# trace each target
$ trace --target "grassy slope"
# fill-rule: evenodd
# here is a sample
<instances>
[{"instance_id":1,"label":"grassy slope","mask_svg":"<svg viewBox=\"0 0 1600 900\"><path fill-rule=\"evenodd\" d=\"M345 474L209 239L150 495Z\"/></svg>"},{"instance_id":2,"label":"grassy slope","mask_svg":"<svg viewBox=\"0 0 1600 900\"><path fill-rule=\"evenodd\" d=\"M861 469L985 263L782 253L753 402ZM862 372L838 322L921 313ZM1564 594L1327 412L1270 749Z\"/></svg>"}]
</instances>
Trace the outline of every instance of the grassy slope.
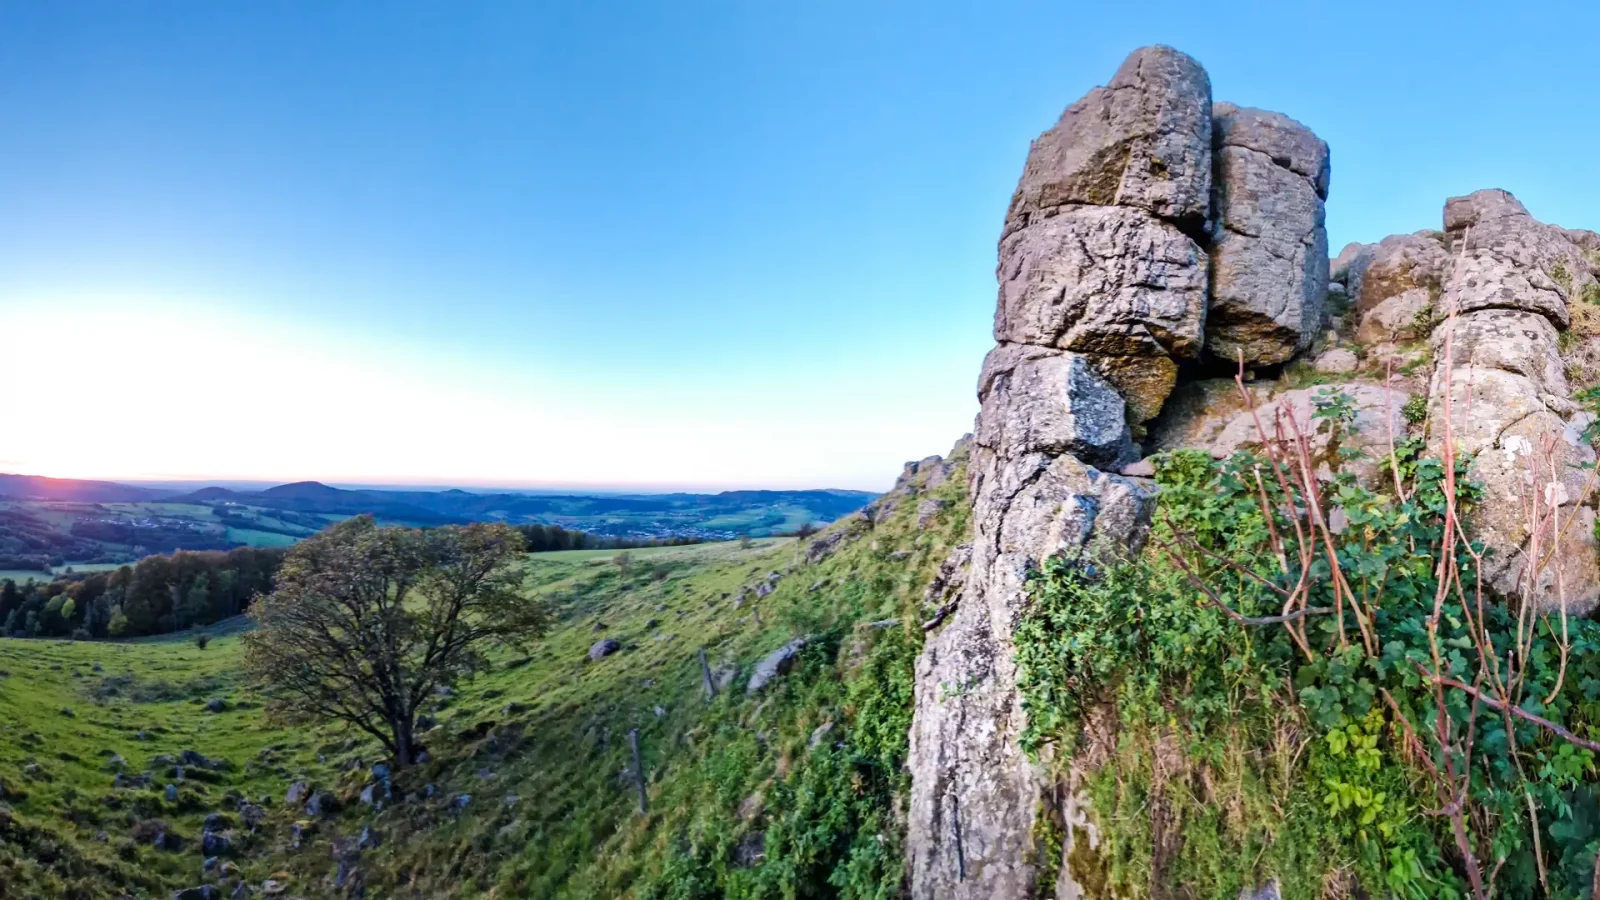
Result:
<instances>
[{"instance_id":1,"label":"grassy slope","mask_svg":"<svg viewBox=\"0 0 1600 900\"><path fill-rule=\"evenodd\" d=\"M357 800L377 745L336 728L276 730L235 681L236 637L219 637L204 651L180 641L112 645L0 641L0 778L11 812L0 819L0 897L161 895L202 880L199 823L209 811L234 812L228 791L268 802L268 821L252 835L238 827L232 864L248 881L287 876L295 895L328 895L335 847L370 823L385 840L355 863L372 896L442 897L882 895L897 888L900 870L897 798L904 789L903 756L922 589L951 546L967 538L965 478L960 469L933 492L890 495L895 510L872 531L855 518L834 527L853 534L830 559L787 570L772 594L758 601L759 623L739 594L797 559L792 540L632 551L625 571L604 551L530 555L527 587L558 605L560 624L525 657L502 653L494 670L439 703L437 728L425 737L434 759L396 779L401 794L436 785L434 799L394 804L375 814ZM174 805L161 797L170 769L147 790L112 790L106 754L120 753L134 773L147 769L152 756L188 749L228 760L232 768L207 782L185 781ZM753 698L743 690L754 661L800 633L814 636L793 670ZM336 795L340 811L316 823L282 804L284 788L298 776ZM649 815L635 815L625 734L636 727L649 783ZM180 853L153 849L130 838L135 823L158 818L191 842ZM696 651L705 646L712 666L737 668L731 689L708 703L703 697ZM585 652L601 637L617 637L625 649L591 664ZM932 521L918 528L916 506L928 495L948 502ZM202 702L222 695L236 705L223 713L205 713ZM295 821L307 831L301 850L289 849ZM463 811L452 811L448 797L471 793ZM117 676L128 680L117 696L102 696Z\"/></svg>"}]
</instances>

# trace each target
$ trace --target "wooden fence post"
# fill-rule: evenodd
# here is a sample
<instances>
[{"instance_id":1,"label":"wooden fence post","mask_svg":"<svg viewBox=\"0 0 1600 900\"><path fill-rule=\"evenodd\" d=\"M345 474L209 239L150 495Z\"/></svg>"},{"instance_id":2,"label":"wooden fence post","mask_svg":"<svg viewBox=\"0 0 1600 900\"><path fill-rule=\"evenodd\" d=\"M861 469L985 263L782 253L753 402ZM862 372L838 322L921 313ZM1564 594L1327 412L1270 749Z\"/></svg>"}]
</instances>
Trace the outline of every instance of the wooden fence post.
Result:
<instances>
[{"instance_id":1,"label":"wooden fence post","mask_svg":"<svg viewBox=\"0 0 1600 900\"><path fill-rule=\"evenodd\" d=\"M641 816L647 812L646 786L638 744L638 729L630 729L628 736L632 757L634 779L638 795L638 812Z\"/></svg>"}]
</instances>

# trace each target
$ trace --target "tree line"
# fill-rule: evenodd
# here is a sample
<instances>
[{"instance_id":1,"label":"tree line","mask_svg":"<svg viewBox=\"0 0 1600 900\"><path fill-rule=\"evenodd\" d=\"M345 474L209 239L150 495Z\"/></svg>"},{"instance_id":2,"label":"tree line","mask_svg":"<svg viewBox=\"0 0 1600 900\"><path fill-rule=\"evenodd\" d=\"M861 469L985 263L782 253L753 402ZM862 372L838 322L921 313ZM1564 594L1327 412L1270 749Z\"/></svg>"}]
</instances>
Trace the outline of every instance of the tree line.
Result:
<instances>
[{"instance_id":1,"label":"tree line","mask_svg":"<svg viewBox=\"0 0 1600 900\"><path fill-rule=\"evenodd\" d=\"M149 557L111 571L78 576L61 576L48 583L30 582L20 586L10 580L0 582L0 634L16 637L72 637L76 639L121 638L173 632L210 624L244 612L253 596L272 590L274 576L286 553L283 549L243 548L226 551L183 551Z\"/></svg>"},{"instance_id":2,"label":"tree line","mask_svg":"<svg viewBox=\"0 0 1600 900\"><path fill-rule=\"evenodd\" d=\"M628 549L686 545L704 542L704 538L692 536L679 536L660 538L630 538L599 535L582 531L565 529L556 525L525 524L514 527L522 536L526 552L543 552L596 549Z\"/></svg>"},{"instance_id":3,"label":"tree line","mask_svg":"<svg viewBox=\"0 0 1600 900\"><path fill-rule=\"evenodd\" d=\"M170 633L207 625L246 612L253 597L271 592L286 550L242 547L227 551L182 551L151 556L108 572L59 576L50 582L32 581L19 585L10 580L0 581L0 637L71 637L77 639L112 639ZM595 549L626 549L699 543L703 538L685 536L643 539L605 536L551 525L516 525L526 552Z\"/></svg>"}]
</instances>

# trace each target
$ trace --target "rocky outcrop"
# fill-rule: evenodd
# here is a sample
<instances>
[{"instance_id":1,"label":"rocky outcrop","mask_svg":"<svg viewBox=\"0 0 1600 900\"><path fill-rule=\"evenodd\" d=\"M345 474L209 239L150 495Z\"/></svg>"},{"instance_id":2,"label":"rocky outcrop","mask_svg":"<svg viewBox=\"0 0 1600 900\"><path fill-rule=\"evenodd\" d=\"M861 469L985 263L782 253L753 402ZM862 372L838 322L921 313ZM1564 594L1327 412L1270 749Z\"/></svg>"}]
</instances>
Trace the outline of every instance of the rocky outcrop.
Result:
<instances>
[{"instance_id":1,"label":"rocky outcrop","mask_svg":"<svg viewBox=\"0 0 1600 900\"><path fill-rule=\"evenodd\" d=\"M1391 443L1426 432L1437 454L1449 434L1492 499L1473 510L1470 526L1489 548L1486 573L1495 590L1581 611L1600 600L1600 555L1584 468L1595 456L1580 435L1588 420L1572 401L1559 336L1572 323L1574 298L1600 295L1600 236L1542 225L1505 191L1483 191L1446 204L1444 228L1348 246L1330 262L1323 216L1330 180L1329 148L1306 127L1281 114L1211 102L1209 79L1197 62L1170 48L1150 47L1132 53L1106 87L1093 89L1032 144L999 238L994 346L979 373L978 412L967 469L973 506L973 543L947 562L925 602L929 635L916 665L908 834L911 894L918 898L1034 897L1043 848L1035 839L1039 811L1094 831L1088 807L1069 784L1035 766L1017 746L1025 724L1016 685L1013 636L1029 605L1026 578L1046 560L1059 555L1091 576L1105 564L1140 553L1154 502L1145 451L1186 447L1224 456L1261 440L1256 423L1231 378L1178 383L1179 372L1242 359L1248 399L1264 423L1285 412L1310 430L1313 469L1326 480L1337 471L1377 484ZM1554 454L1554 466L1541 473L1565 526L1535 554L1521 511L1534 452ZM1349 416L1338 426L1312 412L1335 394ZM1081 896L1069 870L1061 872L1059 896ZM1303 387L1282 372L1334 383Z\"/></svg>"},{"instance_id":2,"label":"rocky outcrop","mask_svg":"<svg viewBox=\"0 0 1600 900\"><path fill-rule=\"evenodd\" d=\"M1176 359L1194 358L1202 349L1209 261L1196 239L1209 213L1212 172L1210 82L1196 61L1168 47L1149 47L1131 54L1106 87L1096 89L1066 109L1058 123L1033 142L1002 230L997 270L1000 293L995 316L995 340L1003 344L1028 344L1080 352L1124 396L1133 425L1155 416L1176 379Z\"/></svg>"},{"instance_id":3,"label":"rocky outcrop","mask_svg":"<svg viewBox=\"0 0 1600 900\"><path fill-rule=\"evenodd\" d=\"M1166 419L1152 433L1150 443L1152 450L1202 449L1221 459L1239 450L1254 450L1260 447L1260 433L1255 425L1258 419L1269 429L1280 413L1304 425L1315 422L1312 415L1320 398L1337 393L1348 399L1354 417L1341 428L1336 446L1332 429L1321 423L1314 425L1307 436L1312 458L1322 477L1331 477L1338 448L1359 451L1339 466L1366 481L1380 474L1378 463L1387 455L1390 440L1403 440L1408 429L1401 410L1409 397L1401 388L1352 381L1277 392L1271 384L1253 384L1249 387L1256 415L1247 409L1232 380L1218 380L1186 387L1179 414Z\"/></svg>"},{"instance_id":4,"label":"rocky outcrop","mask_svg":"<svg viewBox=\"0 0 1600 900\"><path fill-rule=\"evenodd\" d=\"M1198 223L1207 218L1211 172L1210 81L1202 67L1190 57L1168 47L1146 47L1131 54L1105 87L1096 88L1065 110L1057 124L1034 141L1006 216L1005 235L1073 206L1118 206L1138 209L1167 220Z\"/></svg>"},{"instance_id":5,"label":"rocky outcrop","mask_svg":"<svg viewBox=\"0 0 1600 900\"><path fill-rule=\"evenodd\" d=\"M1003 343L1032 344L1086 353L1134 406L1134 420L1142 421L1155 415L1176 379L1175 359L1196 357L1203 341L1207 263L1203 249L1175 226L1134 208L1077 206L1065 209L1005 236L1000 245L998 278L1001 289L995 317L995 339Z\"/></svg>"},{"instance_id":6,"label":"rocky outcrop","mask_svg":"<svg viewBox=\"0 0 1600 900\"><path fill-rule=\"evenodd\" d=\"M1430 341L1436 361L1430 392L1431 450L1441 452L1447 439L1472 459L1467 477L1481 484L1491 501L1480 505L1469 518L1473 536L1488 548L1483 567L1487 583L1502 596L1527 599L1546 608L1564 605L1572 612L1588 611L1600 600L1600 549L1594 534L1594 495L1583 467L1594 464L1594 450L1580 436L1587 419L1571 400L1557 334L1570 323L1569 302L1595 281L1583 249L1566 230L1536 222L1516 198L1504 190L1487 190L1446 201L1443 220L1453 255L1443 277L1442 299ZM1528 510L1529 491L1537 484L1552 494L1558 517L1553 533L1541 536L1537 555Z\"/></svg>"},{"instance_id":7,"label":"rocky outcrop","mask_svg":"<svg viewBox=\"0 0 1600 900\"><path fill-rule=\"evenodd\" d=\"M1210 261L1203 245L1213 169L1209 78L1194 60L1168 47L1135 51L1111 81L1068 108L1057 125L1033 143L1004 225L998 253L995 346L984 362L977 389L980 403L968 470L974 506L973 545L949 569L967 568L955 606L941 605L916 668L916 711L909 745L913 784L908 821L912 894L918 897L1031 897L1041 848L1034 846L1034 816L1046 784L1016 743L1023 725L1012 657L1012 634L1026 608L1026 575L1051 556L1062 555L1090 568L1139 549L1154 498L1144 484L1106 471L1138 458L1134 434L1158 413L1176 381L1177 360L1196 358L1203 348Z\"/></svg>"},{"instance_id":8,"label":"rocky outcrop","mask_svg":"<svg viewBox=\"0 0 1600 900\"><path fill-rule=\"evenodd\" d=\"M1328 146L1302 124L1280 114L1219 103L1213 109L1215 223L1211 238L1211 288L1205 338L1211 354L1225 360L1241 358L1256 365L1279 365L1307 347L1320 326L1329 279L1324 209L1330 175Z\"/></svg>"}]
</instances>

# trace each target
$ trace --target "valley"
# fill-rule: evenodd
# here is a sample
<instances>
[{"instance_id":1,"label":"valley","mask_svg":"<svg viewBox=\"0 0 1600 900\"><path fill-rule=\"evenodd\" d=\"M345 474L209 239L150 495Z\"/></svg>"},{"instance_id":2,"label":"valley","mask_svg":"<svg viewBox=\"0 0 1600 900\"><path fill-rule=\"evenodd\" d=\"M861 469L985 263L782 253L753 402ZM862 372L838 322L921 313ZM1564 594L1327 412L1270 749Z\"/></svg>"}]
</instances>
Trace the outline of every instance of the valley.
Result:
<instances>
[{"instance_id":1,"label":"valley","mask_svg":"<svg viewBox=\"0 0 1600 900\"><path fill-rule=\"evenodd\" d=\"M900 882L901 865L889 809L905 786L904 737L911 711L911 666L921 639L925 587L939 564L968 531L960 456L910 475L867 516L852 516L800 546L788 538L641 549L528 554L521 565L524 591L554 604L557 626L523 654L499 653L490 672L429 706L428 762L394 773L389 800L363 802L381 749L340 726L283 730L237 675L238 635L223 623L203 650L184 635L114 643L0 640L0 897L158 897L206 883L248 886L251 897L282 888L288 896L330 896L360 882L369 896L659 897L768 892L783 884L876 897ZM639 815L627 737L637 728L648 813ZM750 688L757 663L801 636L806 644L772 667L770 682ZM707 700L698 655L704 647L716 694ZM309 790L288 803L284 797L301 781Z\"/></svg>"},{"instance_id":2,"label":"valley","mask_svg":"<svg viewBox=\"0 0 1600 900\"><path fill-rule=\"evenodd\" d=\"M638 540L726 540L791 532L805 524L824 524L863 507L874 495L867 492L834 490L730 491L717 494L561 495L441 491L345 490L311 482L283 485L254 492L215 487L182 492L137 486L0 474L0 572L21 581L133 562L145 556L182 550L225 550L243 546L262 548L285 547L329 524L358 514L372 514L382 523L424 527L479 521L553 525L600 536Z\"/></svg>"}]
</instances>

